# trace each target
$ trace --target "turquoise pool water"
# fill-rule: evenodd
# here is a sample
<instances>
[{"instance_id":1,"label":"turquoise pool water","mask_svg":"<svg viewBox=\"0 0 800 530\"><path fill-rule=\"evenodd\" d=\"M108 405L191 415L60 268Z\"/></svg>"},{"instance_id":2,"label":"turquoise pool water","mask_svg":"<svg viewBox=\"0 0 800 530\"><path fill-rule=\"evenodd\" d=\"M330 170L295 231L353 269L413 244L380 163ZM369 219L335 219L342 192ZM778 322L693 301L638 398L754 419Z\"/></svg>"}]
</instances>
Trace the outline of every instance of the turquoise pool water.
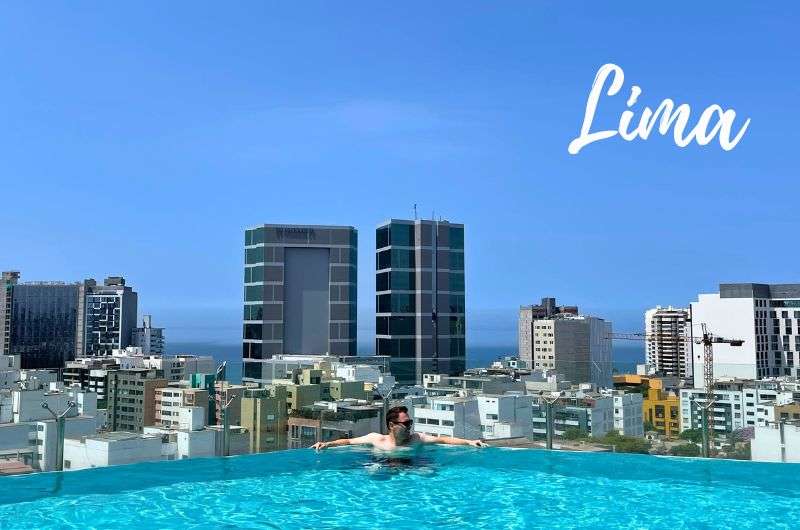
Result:
<instances>
[{"instance_id":1,"label":"turquoise pool water","mask_svg":"<svg viewBox=\"0 0 800 530\"><path fill-rule=\"evenodd\" d=\"M640 455L585 454L531 450L442 448L426 449L414 463L377 461L371 453L347 448L324 451L299 450L221 459L204 459L144 464L70 472L0 478L0 528L238 528L457 528L756 528L787 528L800 526L800 468L796 465L658 458Z\"/></svg>"}]
</instances>

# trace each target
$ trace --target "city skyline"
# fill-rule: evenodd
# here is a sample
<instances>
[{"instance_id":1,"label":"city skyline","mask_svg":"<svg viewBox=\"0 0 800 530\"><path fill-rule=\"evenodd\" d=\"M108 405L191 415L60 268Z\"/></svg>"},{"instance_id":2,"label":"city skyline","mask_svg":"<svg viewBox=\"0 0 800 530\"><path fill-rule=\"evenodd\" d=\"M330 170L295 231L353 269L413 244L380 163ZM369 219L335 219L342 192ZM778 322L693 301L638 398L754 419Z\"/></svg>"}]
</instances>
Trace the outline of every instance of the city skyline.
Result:
<instances>
[{"instance_id":1,"label":"city skyline","mask_svg":"<svg viewBox=\"0 0 800 530\"><path fill-rule=\"evenodd\" d=\"M800 189L789 168L796 136L794 99L796 48L790 38L797 16L790 8L750 5L725 9L686 4L693 17L640 6L636 16L652 23L632 23L628 6L586 6L580 13L559 4L544 8L521 3L509 10L458 5L458 24L453 23L454 4L442 3L415 11L392 5L380 10L310 4L300 13L295 6L247 6L222 11L194 6L128 7L6 6L0 36L10 73L0 84L5 126L0 131L6 201L0 215L5 231L0 259L4 270L22 270L25 278L77 280L123 273L142 294L142 311L154 315L176 341L238 342L241 298L241 229L259 222L345 224L360 229L360 277L369 278L375 227L386 218L412 218L415 203L421 218L450 218L468 226L466 281L470 344L515 345L517 309L551 295L615 322L616 330L641 331L643 310L656 305L681 307L724 282L796 282L795 251L774 228L797 221L792 198ZM587 146L575 157L566 146L578 133L592 79L599 66L611 62L625 69L626 78L646 88L642 106L670 97L700 109L717 102L752 120L746 135L732 152L713 145L679 148L662 135L631 143L615 138ZM371 344L375 304L373 288L363 282L358 294L360 344ZM598 129L613 126L625 102L619 97L603 99L594 118ZM677 27L704 46L677 59L672 43ZM115 193L115 200L105 203L115 222L97 223L102 193ZM757 248L781 248L782 260L766 260ZM769 31L751 20L769 21Z\"/></svg>"}]
</instances>

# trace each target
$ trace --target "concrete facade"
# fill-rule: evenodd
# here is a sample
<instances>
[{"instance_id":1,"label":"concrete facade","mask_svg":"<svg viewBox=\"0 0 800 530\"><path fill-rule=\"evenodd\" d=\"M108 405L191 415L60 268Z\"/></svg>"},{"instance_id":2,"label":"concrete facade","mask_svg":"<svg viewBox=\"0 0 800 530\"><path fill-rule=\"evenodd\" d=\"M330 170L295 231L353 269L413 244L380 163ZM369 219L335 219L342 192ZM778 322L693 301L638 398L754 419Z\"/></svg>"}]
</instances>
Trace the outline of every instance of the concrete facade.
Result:
<instances>
[{"instance_id":1,"label":"concrete facade","mask_svg":"<svg viewBox=\"0 0 800 530\"><path fill-rule=\"evenodd\" d=\"M156 369L134 369L109 372L108 406L109 424L112 431L124 431L141 433L144 426L152 426L155 422L155 390L167 386L168 380L158 377Z\"/></svg>"},{"instance_id":2,"label":"concrete facade","mask_svg":"<svg viewBox=\"0 0 800 530\"><path fill-rule=\"evenodd\" d=\"M317 354L356 355L357 269L357 232L354 227L305 225L262 225L245 231L244 325L243 338L244 381L261 382L262 366L261 361L278 354Z\"/></svg>"},{"instance_id":3,"label":"concrete facade","mask_svg":"<svg viewBox=\"0 0 800 530\"><path fill-rule=\"evenodd\" d=\"M64 445L64 470L74 470L151 461L157 461L162 459L162 437L158 435L148 435L123 432L110 432L102 434L75 439L66 439Z\"/></svg>"},{"instance_id":4,"label":"concrete facade","mask_svg":"<svg viewBox=\"0 0 800 530\"><path fill-rule=\"evenodd\" d=\"M693 374L693 367L691 333L688 309L658 306L645 312L646 360L649 366L661 375L672 376L683 378L691 378Z\"/></svg>"},{"instance_id":5,"label":"concrete facade","mask_svg":"<svg viewBox=\"0 0 800 530\"><path fill-rule=\"evenodd\" d=\"M555 298L542 298L540 305L535 305L521 306L519 311L518 330L518 354L520 359L526 362L529 367L533 367L534 351L534 325L535 321L552 317L553 315L565 314L578 315L578 306L557 306Z\"/></svg>"}]
</instances>

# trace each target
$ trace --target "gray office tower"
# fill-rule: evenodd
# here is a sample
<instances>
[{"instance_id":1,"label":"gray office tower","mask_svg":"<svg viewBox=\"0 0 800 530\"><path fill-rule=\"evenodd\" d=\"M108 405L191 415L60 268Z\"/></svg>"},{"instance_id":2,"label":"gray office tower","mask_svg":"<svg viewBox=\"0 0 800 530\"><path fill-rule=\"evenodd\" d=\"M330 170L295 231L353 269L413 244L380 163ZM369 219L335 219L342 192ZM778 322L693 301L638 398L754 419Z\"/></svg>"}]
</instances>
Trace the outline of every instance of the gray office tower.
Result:
<instances>
[{"instance_id":1,"label":"gray office tower","mask_svg":"<svg viewBox=\"0 0 800 530\"><path fill-rule=\"evenodd\" d=\"M110 356L114 349L122 349L130 345L133 332L137 325L138 296L130 286L126 286L124 277L110 277L105 279L104 284L99 286L93 279L85 282L85 307L82 311L84 329L79 330L79 335L83 337L83 354L88 357Z\"/></svg>"},{"instance_id":2,"label":"gray office tower","mask_svg":"<svg viewBox=\"0 0 800 530\"><path fill-rule=\"evenodd\" d=\"M74 359L78 340L80 296L82 291L82 284L67 284L63 282L37 282L19 283L20 272L3 272L0 296L0 354L19 355L22 368L59 368L64 366L66 361Z\"/></svg>"},{"instance_id":3,"label":"gray office tower","mask_svg":"<svg viewBox=\"0 0 800 530\"><path fill-rule=\"evenodd\" d=\"M304 225L278 225L268 224L245 230L245 272L244 285L243 376L246 381L262 380L262 359L268 359L277 354L311 354L356 355L357 265L357 230L352 227Z\"/></svg>"},{"instance_id":4,"label":"gray office tower","mask_svg":"<svg viewBox=\"0 0 800 530\"><path fill-rule=\"evenodd\" d=\"M376 228L376 354L390 356L390 370L400 384L421 384L423 373L460 375L466 368L465 338L464 226L443 221L419 220L412 221L392 219Z\"/></svg>"}]
</instances>

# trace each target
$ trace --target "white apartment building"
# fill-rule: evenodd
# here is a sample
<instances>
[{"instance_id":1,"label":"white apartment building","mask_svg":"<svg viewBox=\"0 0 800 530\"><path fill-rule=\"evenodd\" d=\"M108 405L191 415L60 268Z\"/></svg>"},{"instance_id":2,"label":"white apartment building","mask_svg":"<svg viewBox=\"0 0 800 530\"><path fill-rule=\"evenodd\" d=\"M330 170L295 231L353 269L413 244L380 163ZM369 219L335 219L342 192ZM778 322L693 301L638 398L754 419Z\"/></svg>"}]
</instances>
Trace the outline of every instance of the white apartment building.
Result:
<instances>
[{"instance_id":1,"label":"white apartment building","mask_svg":"<svg viewBox=\"0 0 800 530\"><path fill-rule=\"evenodd\" d=\"M16 387L16 383L20 380L20 355L8 355L0 354L0 389L8 389Z\"/></svg>"},{"instance_id":2,"label":"white apartment building","mask_svg":"<svg viewBox=\"0 0 800 530\"><path fill-rule=\"evenodd\" d=\"M483 439L526 438L531 438L533 425L532 416L532 408L533 396L518 394L512 394L494 395L485 394L477 396L479 420Z\"/></svg>"},{"instance_id":3,"label":"white apartment building","mask_svg":"<svg viewBox=\"0 0 800 530\"><path fill-rule=\"evenodd\" d=\"M692 377L692 348L689 315L689 309L658 306L645 312L646 350L647 365L660 374L684 378Z\"/></svg>"},{"instance_id":4,"label":"white apartment building","mask_svg":"<svg viewBox=\"0 0 800 530\"><path fill-rule=\"evenodd\" d=\"M206 410L200 407L191 407L181 406L176 408L175 421L173 427L157 426L148 426L143 428L143 434L157 434L162 436L162 443L161 452L162 458L169 460L214 456L216 432L205 428L205 422Z\"/></svg>"},{"instance_id":5,"label":"white apartment building","mask_svg":"<svg viewBox=\"0 0 800 530\"><path fill-rule=\"evenodd\" d=\"M50 388L42 388L37 384L34 389L19 388L8 393L8 397L3 397L0 406L4 405L10 410L1 419L8 422L0 425L0 450L17 451L26 455L26 463L41 471L56 470L57 426L52 414L41 405L45 403L56 413L66 412L69 402L74 402L75 406L69 409L65 418L65 437L70 438L96 434L98 426L96 394L75 388L65 389L58 384L51 383Z\"/></svg>"},{"instance_id":6,"label":"white apartment building","mask_svg":"<svg viewBox=\"0 0 800 530\"><path fill-rule=\"evenodd\" d=\"M798 400L800 396L795 384L772 380L758 381L751 380L723 379L716 382L715 393L715 403L713 407L713 429L718 434L725 434L747 427L764 426L774 420L771 416L774 404L785 404ZM704 389L680 389L681 415L681 431L702 427L702 407L706 402L706 394Z\"/></svg>"},{"instance_id":7,"label":"white apartment building","mask_svg":"<svg viewBox=\"0 0 800 530\"><path fill-rule=\"evenodd\" d=\"M777 462L800 463L800 425L794 424L784 424L778 423L755 427L754 437L751 441L751 461Z\"/></svg>"},{"instance_id":8,"label":"white apartment building","mask_svg":"<svg viewBox=\"0 0 800 530\"><path fill-rule=\"evenodd\" d=\"M217 367L212 356L199 356L184 354L174 356L146 355L141 347L129 347L122 350L114 350L112 356L122 370L144 368L161 370L165 379L172 382L180 381L189 379L192 374L197 373L212 374L216 373Z\"/></svg>"},{"instance_id":9,"label":"white apartment building","mask_svg":"<svg viewBox=\"0 0 800 530\"><path fill-rule=\"evenodd\" d=\"M37 459L38 469L42 471L52 471L57 469L57 422L53 419L35 422ZM65 439L79 439L83 437L97 435L97 422L95 417L87 416L77 416L65 419L64 429Z\"/></svg>"},{"instance_id":10,"label":"white apartment building","mask_svg":"<svg viewBox=\"0 0 800 530\"><path fill-rule=\"evenodd\" d=\"M414 421L414 427L415 431L437 436L453 436L466 439L480 439L482 435L480 418L478 408L478 403L476 397L461 397L454 395L450 396L428 397L424 402L417 404L409 411Z\"/></svg>"},{"instance_id":11,"label":"white apartment building","mask_svg":"<svg viewBox=\"0 0 800 530\"><path fill-rule=\"evenodd\" d=\"M209 423L208 412L208 391L204 389L177 387L168 386L155 389L154 394L155 407L154 416L155 422L162 427L178 429L192 429L191 425L198 423L203 426Z\"/></svg>"},{"instance_id":12,"label":"white apartment building","mask_svg":"<svg viewBox=\"0 0 800 530\"><path fill-rule=\"evenodd\" d=\"M389 374L384 374L377 366L356 364L347 364L335 362L332 365L334 377L340 378L345 381L362 381L376 385L380 383L385 385L389 388L393 387L397 380Z\"/></svg>"},{"instance_id":13,"label":"white apartment building","mask_svg":"<svg viewBox=\"0 0 800 530\"><path fill-rule=\"evenodd\" d=\"M161 459L170 460L209 457L215 456L215 431L203 428L197 430L183 429L172 429L154 426L143 428L143 435L157 435L161 437Z\"/></svg>"},{"instance_id":14,"label":"white apartment building","mask_svg":"<svg viewBox=\"0 0 800 530\"><path fill-rule=\"evenodd\" d=\"M56 414L66 410L69 402L75 402L76 406L70 409L66 417L82 415L95 417L97 409L96 394L75 388L65 389L61 388L56 384L52 384L53 388L19 389L11 392L12 404L12 413L11 422L19 423L53 419L51 413L42 406L45 402Z\"/></svg>"},{"instance_id":15,"label":"white apartment building","mask_svg":"<svg viewBox=\"0 0 800 530\"><path fill-rule=\"evenodd\" d=\"M453 436L468 439L496 439L532 436L532 406L533 396L518 394L507 394L501 395L481 394L467 397L454 396L428 397L426 401L413 407L412 414L416 431L436 436Z\"/></svg>"},{"instance_id":16,"label":"white apartment building","mask_svg":"<svg viewBox=\"0 0 800 530\"><path fill-rule=\"evenodd\" d=\"M157 461L162 459L162 436L158 434L140 434L125 432L110 432L74 439L65 439L64 446L64 470L74 470L151 461Z\"/></svg>"},{"instance_id":17,"label":"white apartment building","mask_svg":"<svg viewBox=\"0 0 800 530\"><path fill-rule=\"evenodd\" d=\"M714 344L714 372L717 377L734 377L750 379L785 376L798 377L798 367L800 363L800 284L764 284L742 283L738 284L720 284L720 293L700 294L697 302L691 302L692 333L695 338L701 334L700 325L705 323L713 334L727 338L744 340L744 344L738 347L725 344ZM693 345L693 366L703 366L703 346ZM704 386L702 369L697 368L694 372L694 386L700 388Z\"/></svg>"},{"instance_id":18,"label":"white apartment building","mask_svg":"<svg viewBox=\"0 0 800 530\"><path fill-rule=\"evenodd\" d=\"M507 375L483 374L466 374L459 376L451 376L444 374L423 374L423 385L427 395L434 396L448 395L461 392L468 394L503 394L509 392L525 393L525 384Z\"/></svg>"},{"instance_id":19,"label":"white apartment building","mask_svg":"<svg viewBox=\"0 0 800 530\"><path fill-rule=\"evenodd\" d=\"M614 428L620 435L635 437L644 437L643 395L640 393L626 393L616 390L603 392L613 398L614 413Z\"/></svg>"},{"instance_id":20,"label":"white apartment building","mask_svg":"<svg viewBox=\"0 0 800 530\"><path fill-rule=\"evenodd\" d=\"M556 402L553 407L553 432L555 436L563 436L568 429L576 429L586 433L592 437L599 438L611 431L615 430L614 417L614 403L611 396L580 390L572 390L563 392L563 397ZM533 407L533 435L545 438L547 431L547 408L543 398L535 395Z\"/></svg>"},{"instance_id":21,"label":"white apartment building","mask_svg":"<svg viewBox=\"0 0 800 530\"><path fill-rule=\"evenodd\" d=\"M217 366L212 356L198 356L186 354L180 354L175 356L168 356L160 357L152 356L145 359L145 367L158 369L164 371L164 377L170 381L175 381L188 380L192 374L198 373L207 374L216 374Z\"/></svg>"},{"instance_id":22,"label":"white apartment building","mask_svg":"<svg viewBox=\"0 0 800 530\"><path fill-rule=\"evenodd\" d=\"M538 370L553 369L575 384L590 383L599 388L612 388L612 323L593 316L559 315L551 318L536 320L533 325L533 369Z\"/></svg>"},{"instance_id":23,"label":"white apartment building","mask_svg":"<svg viewBox=\"0 0 800 530\"><path fill-rule=\"evenodd\" d=\"M166 352L165 345L164 328L152 328L152 319L151 315L144 315L142 327L136 328L132 333L131 344L135 347L140 347L145 355L164 355Z\"/></svg>"},{"instance_id":24,"label":"white apartment building","mask_svg":"<svg viewBox=\"0 0 800 530\"><path fill-rule=\"evenodd\" d=\"M530 394L537 394L540 392L555 392L563 390L569 390L571 387L571 383L564 379L563 375L558 373L554 370L534 370L529 374L521 376L520 379L525 385L526 392Z\"/></svg>"}]
</instances>

